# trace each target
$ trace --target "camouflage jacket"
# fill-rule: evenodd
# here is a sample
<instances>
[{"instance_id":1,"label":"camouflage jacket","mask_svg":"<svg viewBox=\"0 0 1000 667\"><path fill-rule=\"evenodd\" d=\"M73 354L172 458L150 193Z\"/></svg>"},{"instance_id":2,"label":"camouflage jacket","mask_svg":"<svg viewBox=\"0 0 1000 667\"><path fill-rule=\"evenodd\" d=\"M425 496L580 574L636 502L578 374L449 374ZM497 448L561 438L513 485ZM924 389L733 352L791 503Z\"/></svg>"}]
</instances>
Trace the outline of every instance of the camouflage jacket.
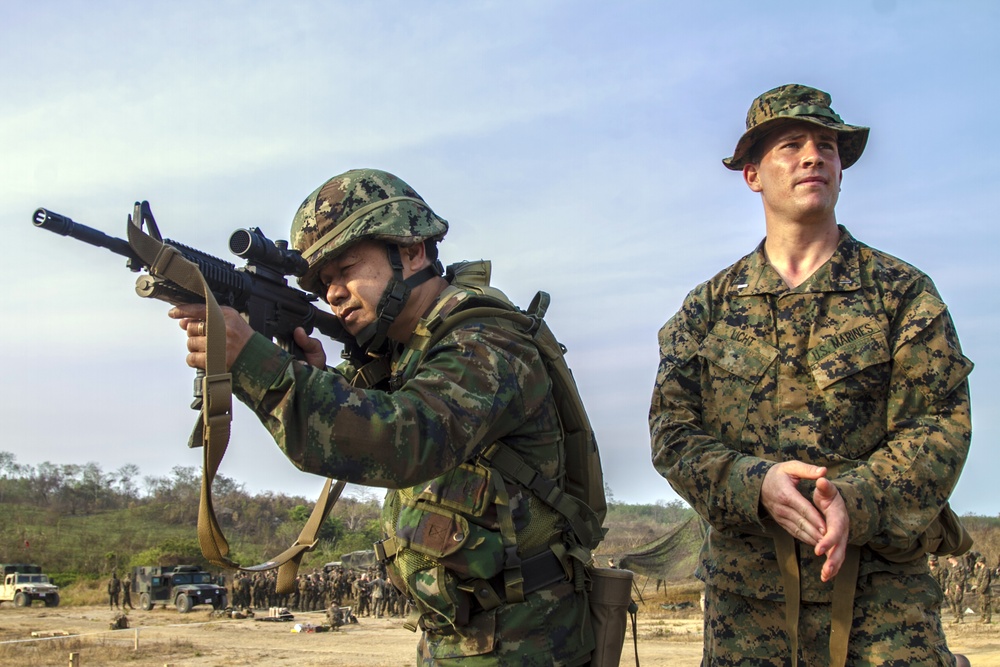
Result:
<instances>
[{"instance_id":1,"label":"camouflage jacket","mask_svg":"<svg viewBox=\"0 0 1000 667\"><path fill-rule=\"evenodd\" d=\"M943 592L947 590L947 584L950 572L947 566L939 563L936 567L929 570L931 574L939 585L942 591Z\"/></svg>"},{"instance_id":2,"label":"camouflage jacket","mask_svg":"<svg viewBox=\"0 0 1000 667\"><path fill-rule=\"evenodd\" d=\"M962 598L967 587L969 574L968 570L964 564L960 563L950 568L950 574L948 580L948 585L947 592L953 597Z\"/></svg>"},{"instance_id":3,"label":"camouflage jacket","mask_svg":"<svg viewBox=\"0 0 1000 667\"><path fill-rule=\"evenodd\" d=\"M978 594L991 597L992 595L991 587L993 579L992 570L985 566L976 568L975 582L976 584L976 590Z\"/></svg>"},{"instance_id":4,"label":"camouflage jacket","mask_svg":"<svg viewBox=\"0 0 1000 667\"><path fill-rule=\"evenodd\" d=\"M467 481L468 463L498 439L513 449L532 467L551 479L560 479L564 457L563 436L548 374L535 345L510 331L502 322L472 319L462 323L438 341L396 391L354 388L339 370L320 370L298 361L258 334L251 339L232 367L234 393L258 415L289 459L304 471L366 485L406 490L412 498L449 475ZM498 665L573 664L586 661L593 644L585 595L575 594L571 581L530 594L522 604L505 604L488 612L473 613L469 623L456 628L457 580L453 573L434 564L426 570L408 573L406 584L410 595L443 613L421 618L426 631L421 642L421 659L428 664ZM510 487L510 504L516 528L536 519L538 503ZM483 550L500 548L501 553L477 560L503 564L502 543L475 529L468 541ZM541 537L542 542L564 530L559 526L551 526ZM460 489L453 489L456 500L465 498Z\"/></svg>"},{"instance_id":5,"label":"camouflage jacket","mask_svg":"<svg viewBox=\"0 0 1000 667\"><path fill-rule=\"evenodd\" d=\"M935 518L953 490L967 455L971 434L967 376L973 365L962 355L953 323L931 280L912 266L860 243L841 226L841 239L834 256L798 287L790 289L767 261L762 246L690 293L679 311L659 332L661 356L650 411L653 465L711 526L701 552L698 576L710 584L750 597L781 600L782 587L772 539L768 535L759 499L763 476L776 461L799 460L829 468L850 516L850 544L907 547ZM798 549L803 601L826 602L833 585L820 583L822 560L808 548ZM926 559L893 565L863 547L860 572L927 572ZM803 481L799 489L809 498L813 486Z\"/></svg>"}]
</instances>

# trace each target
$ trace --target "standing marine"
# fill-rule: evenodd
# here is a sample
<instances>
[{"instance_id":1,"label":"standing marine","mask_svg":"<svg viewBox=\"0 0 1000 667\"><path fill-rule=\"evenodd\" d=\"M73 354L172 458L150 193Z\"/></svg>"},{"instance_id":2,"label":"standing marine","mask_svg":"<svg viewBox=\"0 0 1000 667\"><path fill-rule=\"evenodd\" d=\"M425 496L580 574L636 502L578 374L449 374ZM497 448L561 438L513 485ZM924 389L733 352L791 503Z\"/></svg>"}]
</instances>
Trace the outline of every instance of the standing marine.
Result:
<instances>
[{"instance_id":1,"label":"standing marine","mask_svg":"<svg viewBox=\"0 0 1000 667\"><path fill-rule=\"evenodd\" d=\"M833 109L828 93L793 83L767 91L753 101L733 155L723 160L762 201L766 236L756 249L689 293L681 307L659 332L660 360L650 411L653 464L708 524L696 574L707 585L703 665L854 665L887 664L953 665L940 620L941 592L928 570L926 554L967 551L967 535L947 505L965 461L972 436L967 378L973 364L963 355L951 316L930 278L913 266L861 242L839 223L835 212L845 171L862 156L870 128L846 124Z\"/></svg>"},{"instance_id":2,"label":"standing marine","mask_svg":"<svg viewBox=\"0 0 1000 667\"><path fill-rule=\"evenodd\" d=\"M119 601L121 590L121 582L117 575L117 572L112 572L112 575L107 584L107 590L109 597L109 608L114 609L119 608Z\"/></svg>"},{"instance_id":3,"label":"standing marine","mask_svg":"<svg viewBox=\"0 0 1000 667\"><path fill-rule=\"evenodd\" d=\"M126 607L130 609L135 609L131 601L131 590L133 583L131 574L127 573L121 583L121 590L122 594L121 599L121 607L123 611Z\"/></svg>"},{"instance_id":4,"label":"standing marine","mask_svg":"<svg viewBox=\"0 0 1000 667\"><path fill-rule=\"evenodd\" d=\"M985 624L990 624L992 620L992 593L991 588L993 580L993 573L986 560L985 556L980 555L975 565L975 579L976 589L981 615L981 622Z\"/></svg>"},{"instance_id":5,"label":"standing marine","mask_svg":"<svg viewBox=\"0 0 1000 667\"><path fill-rule=\"evenodd\" d=\"M948 598L951 610L954 616L954 622L959 624L963 623L965 611L965 604L964 602L969 573L964 561L964 559L951 557L949 561Z\"/></svg>"}]
</instances>

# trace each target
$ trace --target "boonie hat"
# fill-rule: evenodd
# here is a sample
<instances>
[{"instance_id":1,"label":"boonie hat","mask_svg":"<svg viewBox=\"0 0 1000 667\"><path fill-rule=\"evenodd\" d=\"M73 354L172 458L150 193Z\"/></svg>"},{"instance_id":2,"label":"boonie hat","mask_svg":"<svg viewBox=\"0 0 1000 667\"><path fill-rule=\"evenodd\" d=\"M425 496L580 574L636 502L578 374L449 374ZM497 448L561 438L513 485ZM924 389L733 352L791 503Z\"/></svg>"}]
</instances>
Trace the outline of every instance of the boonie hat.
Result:
<instances>
[{"instance_id":1,"label":"boonie hat","mask_svg":"<svg viewBox=\"0 0 1000 667\"><path fill-rule=\"evenodd\" d=\"M838 135L838 150L843 170L849 167L859 159L867 143L870 127L847 125L830 107L831 97L828 93L801 84L787 84L765 92L754 100L746 116L746 131L739 140L732 156L722 160L723 164L731 170L741 170L748 160L750 150L759 141L783 122L794 120L812 123L836 130Z\"/></svg>"}]
</instances>

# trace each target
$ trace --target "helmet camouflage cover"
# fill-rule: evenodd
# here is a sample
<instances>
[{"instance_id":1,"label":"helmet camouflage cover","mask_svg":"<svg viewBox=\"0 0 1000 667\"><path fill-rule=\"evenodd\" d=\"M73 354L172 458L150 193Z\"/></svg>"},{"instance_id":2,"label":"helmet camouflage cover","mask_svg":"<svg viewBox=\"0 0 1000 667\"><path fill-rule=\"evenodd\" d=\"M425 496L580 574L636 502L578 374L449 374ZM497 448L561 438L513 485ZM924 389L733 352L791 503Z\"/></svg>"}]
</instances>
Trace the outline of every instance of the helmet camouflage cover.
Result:
<instances>
[{"instance_id":1,"label":"helmet camouflage cover","mask_svg":"<svg viewBox=\"0 0 1000 667\"><path fill-rule=\"evenodd\" d=\"M300 286L307 291L318 293L322 290L318 276L322 263L335 257L351 244L364 240L376 240L407 247L428 240L438 241L445 236L449 224L437 215L411 187L394 175L376 169L356 169L331 178L308 196L298 209L291 226L290 243L308 262L308 271L298 279Z\"/></svg>"}]
</instances>

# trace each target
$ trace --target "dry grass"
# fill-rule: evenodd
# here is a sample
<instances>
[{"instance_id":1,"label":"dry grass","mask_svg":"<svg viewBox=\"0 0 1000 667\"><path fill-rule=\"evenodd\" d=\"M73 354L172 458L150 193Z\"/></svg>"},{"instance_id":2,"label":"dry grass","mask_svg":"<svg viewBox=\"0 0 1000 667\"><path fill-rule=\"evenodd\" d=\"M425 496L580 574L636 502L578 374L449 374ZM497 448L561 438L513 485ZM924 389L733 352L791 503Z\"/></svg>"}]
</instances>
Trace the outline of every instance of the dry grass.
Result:
<instances>
[{"instance_id":1,"label":"dry grass","mask_svg":"<svg viewBox=\"0 0 1000 667\"><path fill-rule=\"evenodd\" d=\"M642 594L642 601L636 600L638 604L637 623L637 633L640 639L655 640L666 640L680 642L702 642L702 613L700 607L700 596L704 586L699 582L689 582L674 584L655 591L655 580L650 580ZM641 591L645 582L644 577L640 577L637 583ZM673 608L686 603L690 606L680 609ZM631 626L627 633L630 642Z\"/></svg>"},{"instance_id":2,"label":"dry grass","mask_svg":"<svg viewBox=\"0 0 1000 667\"><path fill-rule=\"evenodd\" d=\"M67 664L71 653L79 653L81 666L121 664L141 660L157 659L165 662L187 658L198 654L192 643L182 639L175 639L168 642L142 641L138 651L134 649L134 640L131 632L123 631L120 637L106 634L60 638L4 644L0 644L0 664L27 667L37 667Z\"/></svg>"},{"instance_id":3,"label":"dry grass","mask_svg":"<svg viewBox=\"0 0 1000 667\"><path fill-rule=\"evenodd\" d=\"M704 586L700 581L694 580L670 583L656 591L656 580L642 575L636 575L632 598L643 607L654 609L660 609L661 605L674 605L690 603L696 607L700 604L700 599Z\"/></svg>"},{"instance_id":4,"label":"dry grass","mask_svg":"<svg viewBox=\"0 0 1000 667\"><path fill-rule=\"evenodd\" d=\"M60 604L71 606L98 605L106 605L108 601L108 595L106 589L106 582L102 581L84 579L60 588Z\"/></svg>"}]
</instances>

